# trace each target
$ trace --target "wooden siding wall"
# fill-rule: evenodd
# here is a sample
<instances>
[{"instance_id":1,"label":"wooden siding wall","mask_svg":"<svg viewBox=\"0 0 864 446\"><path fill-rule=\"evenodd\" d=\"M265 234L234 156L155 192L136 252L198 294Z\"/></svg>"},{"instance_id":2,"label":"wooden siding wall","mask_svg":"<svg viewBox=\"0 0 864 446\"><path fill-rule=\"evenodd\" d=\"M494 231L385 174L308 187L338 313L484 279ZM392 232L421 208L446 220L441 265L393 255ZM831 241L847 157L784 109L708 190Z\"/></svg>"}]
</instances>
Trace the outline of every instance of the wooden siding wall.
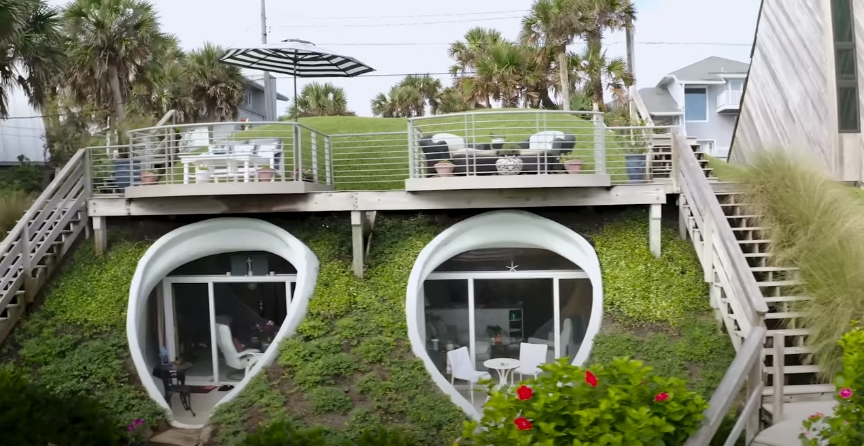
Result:
<instances>
[{"instance_id":1,"label":"wooden siding wall","mask_svg":"<svg viewBox=\"0 0 864 446\"><path fill-rule=\"evenodd\" d=\"M777 148L792 152L803 152L820 161L828 173L837 174L835 167L839 161L833 62L829 7L829 0L764 0L750 71L730 158L732 162L746 163L762 150Z\"/></svg>"}]
</instances>

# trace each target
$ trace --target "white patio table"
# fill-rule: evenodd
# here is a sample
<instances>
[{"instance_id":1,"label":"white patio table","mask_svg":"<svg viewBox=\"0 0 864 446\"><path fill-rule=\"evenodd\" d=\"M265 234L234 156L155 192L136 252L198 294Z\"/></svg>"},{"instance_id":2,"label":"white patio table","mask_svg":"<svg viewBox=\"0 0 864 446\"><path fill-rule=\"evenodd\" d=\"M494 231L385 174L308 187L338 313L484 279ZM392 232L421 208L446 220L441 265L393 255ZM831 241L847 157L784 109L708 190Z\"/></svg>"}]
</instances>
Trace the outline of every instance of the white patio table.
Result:
<instances>
[{"instance_id":1,"label":"white patio table","mask_svg":"<svg viewBox=\"0 0 864 446\"><path fill-rule=\"evenodd\" d=\"M183 164L183 184L189 184L190 176L190 165L203 165L212 171L219 167L226 166L229 173L238 172L238 167L242 162L242 168L243 182L250 182L250 168L255 169L261 166L266 166L270 167L270 158L249 153L219 154L213 154L205 153L203 154L179 156L180 160Z\"/></svg>"},{"instance_id":2,"label":"white patio table","mask_svg":"<svg viewBox=\"0 0 864 446\"><path fill-rule=\"evenodd\" d=\"M503 387L508 384L508 378L512 370L520 366L520 360L509 358L493 358L495 359L490 359L483 362L483 366L487 367L487 368L496 370L499 377L499 385Z\"/></svg>"}]
</instances>

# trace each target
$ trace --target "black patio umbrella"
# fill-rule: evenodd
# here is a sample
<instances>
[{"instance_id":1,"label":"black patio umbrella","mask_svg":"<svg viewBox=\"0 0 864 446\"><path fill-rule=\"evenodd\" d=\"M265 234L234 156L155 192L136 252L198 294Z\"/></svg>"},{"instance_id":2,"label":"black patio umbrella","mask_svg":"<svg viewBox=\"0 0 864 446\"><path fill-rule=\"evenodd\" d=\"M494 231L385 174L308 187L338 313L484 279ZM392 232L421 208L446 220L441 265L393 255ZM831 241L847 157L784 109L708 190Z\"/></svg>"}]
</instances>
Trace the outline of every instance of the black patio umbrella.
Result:
<instances>
[{"instance_id":1,"label":"black patio umbrella","mask_svg":"<svg viewBox=\"0 0 864 446\"><path fill-rule=\"evenodd\" d=\"M307 41L295 39L289 39L277 44L259 44L255 46L240 48L231 48L220 58L221 62L246 68L289 75L294 77L294 100L296 106L297 98L297 78L355 77L376 70L352 57L340 55ZM295 105L295 112L294 121L297 120Z\"/></svg>"}]
</instances>

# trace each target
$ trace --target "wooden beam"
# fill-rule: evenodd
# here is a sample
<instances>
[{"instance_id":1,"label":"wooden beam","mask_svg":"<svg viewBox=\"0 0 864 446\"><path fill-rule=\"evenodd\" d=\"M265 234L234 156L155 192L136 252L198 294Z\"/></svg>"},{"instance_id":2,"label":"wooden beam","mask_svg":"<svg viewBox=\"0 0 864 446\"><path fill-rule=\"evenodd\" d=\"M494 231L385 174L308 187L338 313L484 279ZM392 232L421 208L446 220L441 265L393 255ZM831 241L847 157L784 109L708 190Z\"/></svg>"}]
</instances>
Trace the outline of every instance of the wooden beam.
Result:
<instances>
[{"instance_id":1,"label":"wooden beam","mask_svg":"<svg viewBox=\"0 0 864 446\"><path fill-rule=\"evenodd\" d=\"M146 216L169 215L198 215L295 212L395 211L469 209L491 209L588 206L666 204L666 192L663 185L628 185L605 188L578 188L532 189L452 191L422 192L391 191L321 192L302 194L205 197L175 197L128 199L111 197L90 199L88 212L92 216Z\"/></svg>"},{"instance_id":2,"label":"wooden beam","mask_svg":"<svg viewBox=\"0 0 864 446\"><path fill-rule=\"evenodd\" d=\"M106 217L102 216L96 216L92 218L93 229L94 235L95 247L97 255L103 255L107 250L108 245Z\"/></svg>"},{"instance_id":3,"label":"wooden beam","mask_svg":"<svg viewBox=\"0 0 864 446\"><path fill-rule=\"evenodd\" d=\"M352 240L352 269L355 276L359 278L363 278L365 266L365 238L369 222L366 216L366 212L360 211L351 211Z\"/></svg>"},{"instance_id":4,"label":"wooden beam","mask_svg":"<svg viewBox=\"0 0 864 446\"><path fill-rule=\"evenodd\" d=\"M661 228L662 204L651 204L649 207L649 246L652 253L655 257L660 257L661 253Z\"/></svg>"}]
</instances>

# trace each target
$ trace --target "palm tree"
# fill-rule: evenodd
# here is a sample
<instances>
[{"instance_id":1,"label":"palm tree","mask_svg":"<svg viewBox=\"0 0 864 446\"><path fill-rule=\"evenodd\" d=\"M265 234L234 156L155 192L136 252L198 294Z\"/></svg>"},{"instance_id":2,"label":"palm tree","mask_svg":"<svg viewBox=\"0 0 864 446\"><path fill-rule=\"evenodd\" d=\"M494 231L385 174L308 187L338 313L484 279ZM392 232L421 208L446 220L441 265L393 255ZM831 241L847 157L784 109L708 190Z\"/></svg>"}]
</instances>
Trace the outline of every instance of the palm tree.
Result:
<instances>
[{"instance_id":1,"label":"palm tree","mask_svg":"<svg viewBox=\"0 0 864 446\"><path fill-rule=\"evenodd\" d=\"M153 50L165 36L160 31L157 15L152 5L144 0L74 0L66 9L64 14L66 35L68 40L67 46L71 61L68 76L69 84L77 98L84 102L92 99L98 106L110 105L117 123L126 119L125 102L128 95L123 93L130 90L153 57Z\"/></svg>"},{"instance_id":2,"label":"palm tree","mask_svg":"<svg viewBox=\"0 0 864 446\"><path fill-rule=\"evenodd\" d=\"M323 84L316 82L304 86L294 105L289 106L289 114L294 115L293 107L298 107L296 116L342 116L354 114L347 109L347 98L344 89L336 86L328 82Z\"/></svg>"},{"instance_id":3,"label":"palm tree","mask_svg":"<svg viewBox=\"0 0 864 446\"><path fill-rule=\"evenodd\" d=\"M395 111L393 107L393 104L387 94L383 93L379 93L371 102L371 110L374 116L379 116L387 118L394 117L395 115Z\"/></svg>"},{"instance_id":4,"label":"palm tree","mask_svg":"<svg viewBox=\"0 0 864 446\"><path fill-rule=\"evenodd\" d=\"M187 122L196 117L195 103L191 95L191 87L187 78L186 55L180 50L177 40L173 36L169 36L154 48L154 54L149 65L142 74L142 82L134 85L129 101L130 110L141 116L151 116L158 119L165 115L169 110L175 110L175 119L179 122Z\"/></svg>"},{"instance_id":5,"label":"palm tree","mask_svg":"<svg viewBox=\"0 0 864 446\"><path fill-rule=\"evenodd\" d=\"M387 94L379 93L371 102L372 115L386 117L414 117L423 115L425 107L425 99L421 91L412 85L405 85L401 82L393 86Z\"/></svg>"},{"instance_id":6,"label":"palm tree","mask_svg":"<svg viewBox=\"0 0 864 446\"><path fill-rule=\"evenodd\" d=\"M440 100L437 112L440 113L453 113L466 111L468 108L467 103L461 92L454 87L448 87L443 89L440 95ZM374 110L374 104L373 106L373 112Z\"/></svg>"},{"instance_id":7,"label":"palm tree","mask_svg":"<svg viewBox=\"0 0 864 446\"><path fill-rule=\"evenodd\" d=\"M421 75L407 75L400 83L400 85L409 86L420 91L426 101L429 105L431 114L437 114L442 85L440 80L432 77L428 74Z\"/></svg>"},{"instance_id":8,"label":"palm tree","mask_svg":"<svg viewBox=\"0 0 864 446\"><path fill-rule=\"evenodd\" d=\"M525 89L526 81L532 68L532 61L527 52L521 47L509 42L503 42L490 46L484 56L478 60L477 64L474 87L483 89L489 92L494 100L500 101L505 108L516 108L525 98Z\"/></svg>"},{"instance_id":9,"label":"palm tree","mask_svg":"<svg viewBox=\"0 0 864 446\"><path fill-rule=\"evenodd\" d=\"M491 46L505 41L500 32L494 29L475 27L466 32L463 41L454 42L448 50L448 55L457 62L450 68L450 73L455 79L455 85L463 93L471 108L486 107L491 107L491 93L478 86L474 79L477 63L486 53Z\"/></svg>"},{"instance_id":10,"label":"palm tree","mask_svg":"<svg viewBox=\"0 0 864 446\"><path fill-rule=\"evenodd\" d=\"M185 70L190 93L197 116L204 117L210 122L232 120L236 118L239 105L244 101L246 80L243 76L239 67L222 63L218 61L224 52L224 48L207 42L203 48L194 50L186 57Z\"/></svg>"},{"instance_id":11,"label":"palm tree","mask_svg":"<svg viewBox=\"0 0 864 446\"><path fill-rule=\"evenodd\" d=\"M571 43L576 35L581 34L585 28L585 22L586 18L579 2L589 2L594 0L536 0L532 6L531 11L522 21L521 39L523 43L545 47L556 55L559 74L560 90L565 111L569 109L570 84L567 69L567 45Z\"/></svg>"},{"instance_id":12,"label":"palm tree","mask_svg":"<svg viewBox=\"0 0 864 446\"><path fill-rule=\"evenodd\" d=\"M59 30L59 18L56 10L47 6L42 0L0 0L0 119L8 118L8 89L13 88L22 88L29 100L30 104L38 109L45 107L52 86L62 66L65 56L62 46L62 36Z\"/></svg>"},{"instance_id":13,"label":"palm tree","mask_svg":"<svg viewBox=\"0 0 864 446\"><path fill-rule=\"evenodd\" d=\"M594 54L590 57L605 59L602 48L602 40L606 31L620 31L632 26L636 13L635 8L630 0L578 0L580 3L579 7L585 15L584 28L581 32L588 45L588 51ZM599 105L601 111L605 109L603 98L603 80L599 73L589 74L590 91L595 102Z\"/></svg>"},{"instance_id":14,"label":"palm tree","mask_svg":"<svg viewBox=\"0 0 864 446\"><path fill-rule=\"evenodd\" d=\"M606 54L606 50L598 51L589 46L580 54L568 53L568 62L571 72L579 72L584 78L583 87L587 96L603 110L605 109L604 93L603 88L607 90L620 106L627 102L627 88L633 84L634 80L632 73L628 71L625 60L620 57L609 58ZM601 89L599 93L595 90L598 84Z\"/></svg>"}]
</instances>

